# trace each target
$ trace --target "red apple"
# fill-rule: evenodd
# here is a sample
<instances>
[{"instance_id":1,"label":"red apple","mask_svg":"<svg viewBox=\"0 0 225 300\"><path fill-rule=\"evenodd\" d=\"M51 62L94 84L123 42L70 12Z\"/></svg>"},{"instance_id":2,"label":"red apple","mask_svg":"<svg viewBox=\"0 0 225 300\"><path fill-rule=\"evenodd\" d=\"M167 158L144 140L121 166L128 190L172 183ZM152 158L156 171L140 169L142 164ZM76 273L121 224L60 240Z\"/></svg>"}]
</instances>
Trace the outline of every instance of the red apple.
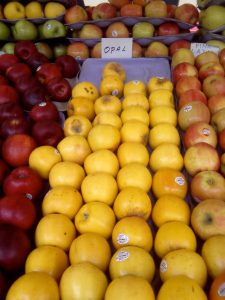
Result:
<instances>
[{"instance_id":1,"label":"red apple","mask_svg":"<svg viewBox=\"0 0 225 300\"><path fill-rule=\"evenodd\" d=\"M58 77L51 79L46 86L47 91L48 91L52 101L63 102L68 102L71 97L72 93L72 89L70 83L64 78L60 78Z\"/></svg>"},{"instance_id":2,"label":"red apple","mask_svg":"<svg viewBox=\"0 0 225 300\"><path fill-rule=\"evenodd\" d=\"M225 95L215 95L211 97L208 100L208 106L210 110L211 114L213 114L220 110L221 109L225 108Z\"/></svg>"},{"instance_id":3,"label":"red apple","mask_svg":"<svg viewBox=\"0 0 225 300\"><path fill-rule=\"evenodd\" d=\"M8 224L0 224L0 268L9 272L14 272L22 270L27 257L31 249L31 243L26 233L21 229L16 226Z\"/></svg>"},{"instance_id":4,"label":"red apple","mask_svg":"<svg viewBox=\"0 0 225 300\"><path fill-rule=\"evenodd\" d=\"M119 21L112 23L111 23L107 28L105 32L105 37L108 38L128 38L129 36L129 32L128 28L123 22Z\"/></svg>"},{"instance_id":5,"label":"red apple","mask_svg":"<svg viewBox=\"0 0 225 300\"><path fill-rule=\"evenodd\" d=\"M112 5L112 4L105 2L106 3L102 2L104 3L100 3L93 7L91 17L93 20L106 19L111 19L116 17L117 16L117 12L115 6Z\"/></svg>"},{"instance_id":6,"label":"red apple","mask_svg":"<svg viewBox=\"0 0 225 300\"><path fill-rule=\"evenodd\" d=\"M18 103L12 102L6 102L8 103L0 104L0 122L2 123L5 119L15 117L22 117L24 116L24 112L22 108Z\"/></svg>"},{"instance_id":7,"label":"red apple","mask_svg":"<svg viewBox=\"0 0 225 300\"><path fill-rule=\"evenodd\" d=\"M175 18L175 12L177 5L173 4L167 4L167 17L170 18Z\"/></svg>"},{"instance_id":8,"label":"red apple","mask_svg":"<svg viewBox=\"0 0 225 300\"><path fill-rule=\"evenodd\" d=\"M13 118L8 118L3 121L0 125L0 136L4 139L5 139L9 136L17 134L29 134L30 128L30 124L28 119L24 117L11 117Z\"/></svg>"},{"instance_id":9,"label":"red apple","mask_svg":"<svg viewBox=\"0 0 225 300\"><path fill-rule=\"evenodd\" d=\"M193 4L189 3L186 3L179 5L176 7L175 14L175 19L188 23L194 25L199 21L199 13L197 7Z\"/></svg>"},{"instance_id":10,"label":"red apple","mask_svg":"<svg viewBox=\"0 0 225 300\"><path fill-rule=\"evenodd\" d=\"M15 45L14 52L14 54L22 60L25 61L27 61L34 52L37 52L37 49L35 45L32 41L28 40L30 41L26 40L28 41L17 41Z\"/></svg>"},{"instance_id":11,"label":"red apple","mask_svg":"<svg viewBox=\"0 0 225 300\"><path fill-rule=\"evenodd\" d=\"M179 79L176 83L175 88L176 93L178 97L183 93L188 90L193 89L197 89L201 90L201 83L199 79L197 77L193 76L183 76L183 77Z\"/></svg>"},{"instance_id":12,"label":"red apple","mask_svg":"<svg viewBox=\"0 0 225 300\"><path fill-rule=\"evenodd\" d=\"M7 195L12 195L12 196L21 194L22 195L26 197L27 199L34 200L41 194L43 187L43 180L36 171L32 169L28 166L20 166L15 168L10 172L10 173L5 179L3 185L3 190L6 196Z\"/></svg>"},{"instance_id":13,"label":"red apple","mask_svg":"<svg viewBox=\"0 0 225 300\"><path fill-rule=\"evenodd\" d=\"M167 45L166 46L163 42L157 41L151 41L148 46L145 48L144 52L144 56L147 57L168 57L169 53Z\"/></svg>"},{"instance_id":14,"label":"red apple","mask_svg":"<svg viewBox=\"0 0 225 300\"><path fill-rule=\"evenodd\" d=\"M173 42L169 45L169 50L170 56L174 56L173 55L177 50L181 48L185 48L190 49L191 43L191 42L187 40L181 39L182 40L177 40Z\"/></svg>"},{"instance_id":15,"label":"red apple","mask_svg":"<svg viewBox=\"0 0 225 300\"><path fill-rule=\"evenodd\" d=\"M0 85L0 104L9 103L19 103L19 98L20 98L18 93L16 89L12 86L8 85Z\"/></svg>"},{"instance_id":16,"label":"red apple","mask_svg":"<svg viewBox=\"0 0 225 300\"><path fill-rule=\"evenodd\" d=\"M0 74L0 86L3 85L8 85L9 83L6 77L5 76Z\"/></svg>"},{"instance_id":17,"label":"red apple","mask_svg":"<svg viewBox=\"0 0 225 300\"><path fill-rule=\"evenodd\" d=\"M218 54L220 63L224 66L225 66L225 48L224 48L218 52L220 53Z\"/></svg>"},{"instance_id":18,"label":"red apple","mask_svg":"<svg viewBox=\"0 0 225 300\"><path fill-rule=\"evenodd\" d=\"M91 49L90 54L91 58L101 58L102 56L101 50L102 44L101 42L97 42Z\"/></svg>"},{"instance_id":19,"label":"red apple","mask_svg":"<svg viewBox=\"0 0 225 300\"><path fill-rule=\"evenodd\" d=\"M73 57L78 60L84 60L88 58L89 58L90 55L88 46L83 42L75 42L70 44L69 44L67 48L67 54L72 56Z\"/></svg>"},{"instance_id":20,"label":"red apple","mask_svg":"<svg viewBox=\"0 0 225 300\"><path fill-rule=\"evenodd\" d=\"M33 125L32 130L32 135L39 145L47 145L55 147L62 140L64 136L64 132L61 126L57 122L50 120L46 120L42 121L38 121Z\"/></svg>"},{"instance_id":21,"label":"red apple","mask_svg":"<svg viewBox=\"0 0 225 300\"><path fill-rule=\"evenodd\" d=\"M59 120L59 112L55 105L52 101L46 101L37 104L32 107L31 111L28 113L31 120L35 122L40 121L48 120L57 121Z\"/></svg>"},{"instance_id":22,"label":"red apple","mask_svg":"<svg viewBox=\"0 0 225 300\"><path fill-rule=\"evenodd\" d=\"M70 24L88 20L88 16L86 11L85 8L79 5L76 5L72 6L65 11L64 17L64 21L66 24Z\"/></svg>"},{"instance_id":23,"label":"red apple","mask_svg":"<svg viewBox=\"0 0 225 300\"><path fill-rule=\"evenodd\" d=\"M127 4L129 4L130 1L128 0L109 0L108 2L110 3L118 9L119 9L123 6Z\"/></svg>"},{"instance_id":24,"label":"red apple","mask_svg":"<svg viewBox=\"0 0 225 300\"><path fill-rule=\"evenodd\" d=\"M22 104L24 109L28 111L32 109L33 106L37 104L48 100L49 98L49 96L45 87L36 85L38 86L34 86L31 90L29 89L25 91L21 100Z\"/></svg>"},{"instance_id":25,"label":"red apple","mask_svg":"<svg viewBox=\"0 0 225 300\"><path fill-rule=\"evenodd\" d=\"M125 17L142 17L143 15L143 13L142 6L137 4L129 3L124 5L120 8L120 16Z\"/></svg>"},{"instance_id":26,"label":"red apple","mask_svg":"<svg viewBox=\"0 0 225 300\"><path fill-rule=\"evenodd\" d=\"M215 52L211 51L205 51L207 52L200 53L200 54L196 56L195 60L195 64L198 69L200 69L200 67L206 64L211 62L215 62L219 63L219 59L217 54Z\"/></svg>"},{"instance_id":27,"label":"red apple","mask_svg":"<svg viewBox=\"0 0 225 300\"><path fill-rule=\"evenodd\" d=\"M16 55L12 54L5 54L7 53L0 55L0 72L1 70L4 74L8 67L15 65L14 64L21 62L20 61L20 60Z\"/></svg>"},{"instance_id":28,"label":"red apple","mask_svg":"<svg viewBox=\"0 0 225 300\"><path fill-rule=\"evenodd\" d=\"M10 172L10 168L9 167L4 160L0 159L0 186L2 186L4 180L9 173Z\"/></svg>"},{"instance_id":29,"label":"red apple","mask_svg":"<svg viewBox=\"0 0 225 300\"><path fill-rule=\"evenodd\" d=\"M29 156L32 151L37 147L37 143L33 137L27 134L18 134L7 137L7 139L3 142L2 149L2 156L5 161L11 166L16 167L26 165L28 164Z\"/></svg>"},{"instance_id":30,"label":"red apple","mask_svg":"<svg viewBox=\"0 0 225 300\"><path fill-rule=\"evenodd\" d=\"M25 63L19 62L8 68L7 69L5 73L8 79L12 81L14 83L16 83L17 80L23 76L29 75L27 76L32 76L32 72L30 67Z\"/></svg>"},{"instance_id":31,"label":"red apple","mask_svg":"<svg viewBox=\"0 0 225 300\"><path fill-rule=\"evenodd\" d=\"M133 40L132 47L132 57L135 58L143 57L143 50L142 46L138 43L134 41Z\"/></svg>"},{"instance_id":32,"label":"red apple","mask_svg":"<svg viewBox=\"0 0 225 300\"><path fill-rule=\"evenodd\" d=\"M178 115L178 123L180 128L184 131L186 131L188 127L197 122L202 122L209 123L210 121L210 112L207 106L203 103L199 101L192 101L185 105L179 110Z\"/></svg>"},{"instance_id":33,"label":"red apple","mask_svg":"<svg viewBox=\"0 0 225 300\"><path fill-rule=\"evenodd\" d=\"M181 94L178 99L178 109L181 109L181 107L193 101L200 101L207 105L207 99L205 95L201 90L197 89L190 89Z\"/></svg>"},{"instance_id":34,"label":"red apple","mask_svg":"<svg viewBox=\"0 0 225 300\"><path fill-rule=\"evenodd\" d=\"M205 93L208 98L213 96L216 95L225 95L225 77L220 75L210 75L203 80L202 87L203 92Z\"/></svg>"},{"instance_id":35,"label":"red apple","mask_svg":"<svg viewBox=\"0 0 225 300\"><path fill-rule=\"evenodd\" d=\"M225 74L223 67L220 63L214 62L210 62L201 66L199 69L198 75L199 79L203 81L205 78L211 75L219 75L224 76Z\"/></svg>"},{"instance_id":36,"label":"red apple","mask_svg":"<svg viewBox=\"0 0 225 300\"><path fill-rule=\"evenodd\" d=\"M213 114L211 118L211 124L219 134L225 127L225 108L223 108Z\"/></svg>"},{"instance_id":37,"label":"red apple","mask_svg":"<svg viewBox=\"0 0 225 300\"><path fill-rule=\"evenodd\" d=\"M6 281L4 273L1 271L0 272L0 298L5 299L3 298L6 291Z\"/></svg>"},{"instance_id":38,"label":"red apple","mask_svg":"<svg viewBox=\"0 0 225 300\"><path fill-rule=\"evenodd\" d=\"M57 77L62 78L62 74L61 69L56 63L46 63L42 65L37 68L35 75L39 81L40 82L44 85L48 85L46 84L52 79Z\"/></svg>"},{"instance_id":39,"label":"red apple","mask_svg":"<svg viewBox=\"0 0 225 300\"><path fill-rule=\"evenodd\" d=\"M185 76L193 76L198 77L198 72L197 68L193 65L187 62L182 62L184 63L178 63L180 64L176 65L172 71L172 76L174 83L178 83L176 82L181 78Z\"/></svg>"},{"instance_id":40,"label":"red apple","mask_svg":"<svg viewBox=\"0 0 225 300\"><path fill-rule=\"evenodd\" d=\"M211 171L218 171L220 167L220 158L218 152L214 147L209 144L203 142L195 144L187 149L184 155L184 166L187 172L190 176L193 176L199 172L208 170Z\"/></svg>"},{"instance_id":41,"label":"red apple","mask_svg":"<svg viewBox=\"0 0 225 300\"><path fill-rule=\"evenodd\" d=\"M63 78L72 78L76 76L79 72L80 70L80 66L79 64L72 56L68 55L62 55L58 57L57 57L55 61L56 64L60 66Z\"/></svg>"},{"instance_id":42,"label":"red apple","mask_svg":"<svg viewBox=\"0 0 225 300\"><path fill-rule=\"evenodd\" d=\"M34 52L26 62L30 67L33 71L36 71L38 67L46 63L49 63L49 60L47 56L42 53L41 53L37 51L38 52Z\"/></svg>"},{"instance_id":43,"label":"red apple","mask_svg":"<svg viewBox=\"0 0 225 300\"><path fill-rule=\"evenodd\" d=\"M15 86L15 88L19 93L23 94L28 90L32 90L34 87L39 86L41 85L37 78L35 76L25 75L17 80L14 86Z\"/></svg>"},{"instance_id":44,"label":"red apple","mask_svg":"<svg viewBox=\"0 0 225 300\"><path fill-rule=\"evenodd\" d=\"M215 171L202 171L196 174L195 174L191 181L190 188L190 192L192 197L196 202L200 202L205 200L208 199L219 199L225 201L225 179L219 172Z\"/></svg>"},{"instance_id":45,"label":"red apple","mask_svg":"<svg viewBox=\"0 0 225 300\"><path fill-rule=\"evenodd\" d=\"M224 152L225 150L225 129L222 129L218 134L218 142L220 147Z\"/></svg>"},{"instance_id":46,"label":"red apple","mask_svg":"<svg viewBox=\"0 0 225 300\"><path fill-rule=\"evenodd\" d=\"M180 33L180 29L178 25L174 22L165 22L161 24L160 24L157 31L159 37L160 36L176 35Z\"/></svg>"},{"instance_id":47,"label":"red apple","mask_svg":"<svg viewBox=\"0 0 225 300\"><path fill-rule=\"evenodd\" d=\"M26 230L31 229L35 221L36 217L36 210L35 206L32 201L31 201L21 194L13 194L15 195L10 194L12 195L7 195L0 199L0 223L10 224L16 226L22 230Z\"/></svg>"},{"instance_id":48,"label":"red apple","mask_svg":"<svg viewBox=\"0 0 225 300\"><path fill-rule=\"evenodd\" d=\"M184 133L184 135L183 139L185 147L188 148L193 145L200 142L204 142L209 144L216 148L217 144L217 134L214 128L209 124L205 122L196 122L189 126Z\"/></svg>"}]
</instances>

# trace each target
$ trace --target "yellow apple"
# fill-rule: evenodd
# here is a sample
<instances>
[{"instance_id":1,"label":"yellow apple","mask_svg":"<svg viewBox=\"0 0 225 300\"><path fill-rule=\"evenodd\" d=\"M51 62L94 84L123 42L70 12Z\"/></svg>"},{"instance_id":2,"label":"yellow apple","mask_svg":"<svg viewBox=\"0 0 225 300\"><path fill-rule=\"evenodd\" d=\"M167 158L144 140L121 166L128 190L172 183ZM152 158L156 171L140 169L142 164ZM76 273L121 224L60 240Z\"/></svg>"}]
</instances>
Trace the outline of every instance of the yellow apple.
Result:
<instances>
[{"instance_id":1,"label":"yellow apple","mask_svg":"<svg viewBox=\"0 0 225 300\"><path fill-rule=\"evenodd\" d=\"M149 99L149 103L150 109L152 109L159 106L164 106L168 107L175 108L174 99L172 91L167 90L163 89L157 89L159 90L152 91L150 94Z\"/></svg>"},{"instance_id":2,"label":"yellow apple","mask_svg":"<svg viewBox=\"0 0 225 300\"><path fill-rule=\"evenodd\" d=\"M152 149L154 149L158 146L163 143L171 143L177 146L181 145L180 144L180 136L177 128L170 124L166 123L162 123L155 126L151 129L150 128L149 137L149 144Z\"/></svg>"},{"instance_id":3,"label":"yellow apple","mask_svg":"<svg viewBox=\"0 0 225 300\"><path fill-rule=\"evenodd\" d=\"M167 106L157 106L153 108L152 108L149 113L149 121L150 127L153 127L161 123L165 123L170 124L176 127L177 123L177 113L175 109L171 107Z\"/></svg>"},{"instance_id":4,"label":"yellow apple","mask_svg":"<svg viewBox=\"0 0 225 300\"><path fill-rule=\"evenodd\" d=\"M167 90L171 92L173 91L173 85L172 81L168 78L164 77L160 77L154 76L149 79L147 83L148 92L150 93L156 90Z\"/></svg>"},{"instance_id":5,"label":"yellow apple","mask_svg":"<svg viewBox=\"0 0 225 300\"><path fill-rule=\"evenodd\" d=\"M37 18L42 18L44 17L44 13L42 7L42 6L39 2L35 1L32 1L28 3L25 7L25 14L27 18L32 18L30 19Z\"/></svg>"},{"instance_id":6,"label":"yellow apple","mask_svg":"<svg viewBox=\"0 0 225 300\"><path fill-rule=\"evenodd\" d=\"M64 5L60 3L56 2L53 2L51 1L47 3L44 8L44 14L46 18L55 18L65 13L66 9Z\"/></svg>"},{"instance_id":7,"label":"yellow apple","mask_svg":"<svg viewBox=\"0 0 225 300\"><path fill-rule=\"evenodd\" d=\"M18 19L22 19L26 17L25 13L25 9L24 5L20 3L17 1L13 1L8 3L4 6L3 11L4 15L6 19L13 20Z\"/></svg>"}]
</instances>

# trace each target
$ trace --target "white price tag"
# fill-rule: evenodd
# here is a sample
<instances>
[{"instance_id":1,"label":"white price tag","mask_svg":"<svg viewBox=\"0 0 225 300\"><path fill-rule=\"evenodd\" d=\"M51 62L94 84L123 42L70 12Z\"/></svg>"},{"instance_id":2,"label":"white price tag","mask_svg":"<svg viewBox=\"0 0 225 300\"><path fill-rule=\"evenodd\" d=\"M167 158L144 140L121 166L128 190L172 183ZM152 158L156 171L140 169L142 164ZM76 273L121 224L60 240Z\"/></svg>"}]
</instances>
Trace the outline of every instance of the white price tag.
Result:
<instances>
[{"instance_id":1,"label":"white price tag","mask_svg":"<svg viewBox=\"0 0 225 300\"><path fill-rule=\"evenodd\" d=\"M191 43L191 49L195 57L204 52L211 51L216 53L217 54L218 54L220 49L219 48L219 47L208 45L204 43Z\"/></svg>"},{"instance_id":2,"label":"white price tag","mask_svg":"<svg viewBox=\"0 0 225 300\"><path fill-rule=\"evenodd\" d=\"M102 45L101 51L102 57L103 58L132 58L132 49L133 39L131 38L103 38L101 39Z\"/></svg>"}]
</instances>

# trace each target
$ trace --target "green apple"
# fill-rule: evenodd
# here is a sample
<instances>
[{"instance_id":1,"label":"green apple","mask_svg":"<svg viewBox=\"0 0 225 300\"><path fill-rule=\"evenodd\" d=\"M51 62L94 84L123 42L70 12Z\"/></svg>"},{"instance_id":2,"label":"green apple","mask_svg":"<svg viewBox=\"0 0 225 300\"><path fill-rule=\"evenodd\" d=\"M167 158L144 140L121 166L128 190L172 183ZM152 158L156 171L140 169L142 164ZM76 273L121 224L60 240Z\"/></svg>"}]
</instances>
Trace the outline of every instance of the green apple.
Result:
<instances>
[{"instance_id":1,"label":"green apple","mask_svg":"<svg viewBox=\"0 0 225 300\"><path fill-rule=\"evenodd\" d=\"M58 44L57 46L56 44L53 48L54 57L56 58L60 56L68 54L67 53L67 46L63 44Z\"/></svg>"},{"instance_id":2,"label":"green apple","mask_svg":"<svg viewBox=\"0 0 225 300\"><path fill-rule=\"evenodd\" d=\"M7 42L9 43L5 43L1 49L3 51L8 54L14 54L14 51L16 43L14 42Z\"/></svg>"},{"instance_id":3,"label":"green apple","mask_svg":"<svg viewBox=\"0 0 225 300\"><path fill-rule=\"evenodd\" d=\"M11 34L10 28L4 23L0 21L0 40L8 40L10 38Z\"/></svg>"},{"instance_id":4,"label":"green apple","mask_svg":"<svg viewBox=\"0 0 225 300\"><path fill-rule=\"evenodd\" d=\"M41 32L40 34L45 38L50 38L65 37L66 35L66 28L64 25L64 24L57 20L47 20L41 27Z\"/></svg>"},{"instance_id":5,"label":"green apple","mask_svg":"<svg viewBox=\"0 0 225 300\"><path fill-rule=\"evenodd\" d=\"M36 25L35 25L31 22L27 20L23 19L24 20L18 20L12 27L12 33L15 40L33 40L37 39L38 35L38 31Z\"/></svg>"},{"instance_id":6,"label":"green apple","mask_svg":"<svg viewBox=\"0 0 225 300\"><path fill-rule=\"evenodd\" d=\"M151 23L145 22L137 22L132 28L132 37L137 38L149 38L153 37L155 29L153 25Z\"/></svg>"},{"instance_id":7,"label":"green apple","mask_svg":"<svg viewBox=\"0 0 225 300\"><path fill-rule=\"evenodd\" d=\"M53 51L51 47L50 47L48 43L42 42L38 42L36 43L35 44L35 45L38 51L39 52L43 54L49 58L50 59L54 58L53 57Z\"/></svg>"}]
</instances>

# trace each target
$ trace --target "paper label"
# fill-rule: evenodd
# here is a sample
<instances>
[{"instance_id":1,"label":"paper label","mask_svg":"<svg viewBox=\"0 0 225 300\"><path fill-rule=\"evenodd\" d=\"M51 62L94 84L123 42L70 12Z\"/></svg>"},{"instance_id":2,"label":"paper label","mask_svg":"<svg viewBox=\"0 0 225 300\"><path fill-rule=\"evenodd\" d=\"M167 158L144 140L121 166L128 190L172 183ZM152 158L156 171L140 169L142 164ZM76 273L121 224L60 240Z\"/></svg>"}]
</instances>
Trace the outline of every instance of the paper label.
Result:
<instances>
[{"instance_id":1,"label":"paper label","mask_svg":"<svg viewBox=\"0 0 225 300\"><path fill-rule=\"evenodd\" d=\"M190 105L188 105L184 107L184 112L188 112L192 110L192 106Z\"/></svg>"},{"instance_id":2,"label":"paper label","mask_svg":"<svg viewBox=\"0 0 225 300\"><path fill-rule=\"evenodd\" d=\"M184 183L184 178L180 177L176 177L175 180L176 183L181 186L184 185L185 181Z\"/></svg>"},{"instance_id":3,"label":"paper label","mask_svg":"<svg viewBox=\"0 0 225 300\"><path fill-rule=\"evenodd\" d=\"M207 128L203 128L202 133L204 134L202 135L209 136L210 134L210 130Z\"/></svg>"},{"instance_id":4,"label":"paper label","mask_svg":"<svg viewBox=\"0 0 225 300\"><path fill-rule=\"evenodd\" d=\"M220 48L215 46L204 44L206 43L191 43L191 50L193 53L195 57L204 52L211 51L216 53L217 54L218 54L220 49L218 49Z\"/></svg>"},{"instance_id":5,"label":"paper label","mask_svg":"<svg viewBox=\"0 0 225 300\"><path fill-rule=\"evenodd\" d=\"M225 295L225 283L223 283L219 286L218 290L218 294L220 297L224 297Z\"/></svg>"},{"instance_id":6,"label":"paper label","mask_svg":"<svg viewBox=\"0 0 225 300\"><path fill-rule=\"evenodd\" d=\"M118 245L119 244L127 244L129 240L128 236L122 233L120 233L117 238Z\"/></svg>"},{"instance_id":7,"label":"paper label","mask_svg":"<svg viewBox=\"0 0 225 300\"><path fill-rule=\"evenodd\" d=\"M132 58L132 49L133 39L131 38L102 38L101 41L101 52L102 58Z\"/></svg>"},{"instance_id":8,"label":"paper label","mask_svg":"<svg viewBox=\"0 0 225 300\"><path fill-rule=\"evenodd\" d=\"M126 260L129 256L129 252L125 251L121 251L121 253L120 251L116 257L116 261L122 261Z\"/></svg>"},{"instance_id":9,"label":"paper label","mask_svg":"<svg viewBox=\"0 0 225 300\"><path fill-rule=\"evenodd\" d=\"M160 270L162 273L166 272L167 268L167 264L166 260L162 260L160 264Z\"/></svg>"}]
</instances>

